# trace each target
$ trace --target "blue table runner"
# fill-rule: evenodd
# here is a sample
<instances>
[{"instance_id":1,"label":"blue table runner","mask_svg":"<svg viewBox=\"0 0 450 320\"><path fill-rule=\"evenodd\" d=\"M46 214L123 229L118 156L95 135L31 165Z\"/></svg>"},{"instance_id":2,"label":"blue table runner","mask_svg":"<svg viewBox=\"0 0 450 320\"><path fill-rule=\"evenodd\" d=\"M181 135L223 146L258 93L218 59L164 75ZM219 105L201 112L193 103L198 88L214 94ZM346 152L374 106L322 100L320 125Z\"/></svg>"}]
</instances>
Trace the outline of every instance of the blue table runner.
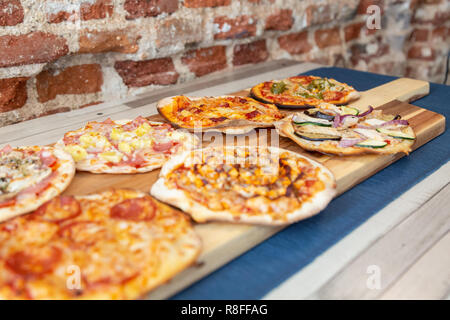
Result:
<instances>
[{"instance_id":1,"label":"blue table runner","mask_svg":"<svg viewBox=\"0 0 450 320\"><path fill-rule=\"evenodd\" d=\"M172 299L260 299L274 288L307 265L329 248L335 244L396 198L450 160L450 133L447 129L443 134L369 178L332 201L326 209L318 215L290 226L176 295ZM364 91L396 79L396 77L387 76L335 67L327 67L309 71L305 74L331 78L350 84L359 91ZM450 86L431 83L429 95L413 102L413 104L441 114L446 117L446 127L450 118Z\"/></svg>"}]
</instances>

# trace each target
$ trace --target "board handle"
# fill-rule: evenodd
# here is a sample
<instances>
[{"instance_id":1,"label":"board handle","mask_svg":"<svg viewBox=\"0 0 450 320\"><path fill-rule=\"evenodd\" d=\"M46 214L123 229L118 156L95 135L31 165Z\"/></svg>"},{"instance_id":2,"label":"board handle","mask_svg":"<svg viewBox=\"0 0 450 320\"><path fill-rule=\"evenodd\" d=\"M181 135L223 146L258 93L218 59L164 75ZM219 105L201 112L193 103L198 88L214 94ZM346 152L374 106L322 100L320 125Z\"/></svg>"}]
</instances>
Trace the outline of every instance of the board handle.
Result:
<instances>
[{"instance_id":1,"label":"board handle","mask_svg":"<svg viewBox=\"0 0 450 320\"><path fill-rule=\"evenodd\" d=\"M416 100L429 94L430 88L429 82L421 80L406 78L400 78L385 84L363 92L361 92L361 98L349 104L351 106L360 109L367 109L368 105L375 107L375 108L395 100L406 102L410 102Z\"/></svg>"}]
</instances>

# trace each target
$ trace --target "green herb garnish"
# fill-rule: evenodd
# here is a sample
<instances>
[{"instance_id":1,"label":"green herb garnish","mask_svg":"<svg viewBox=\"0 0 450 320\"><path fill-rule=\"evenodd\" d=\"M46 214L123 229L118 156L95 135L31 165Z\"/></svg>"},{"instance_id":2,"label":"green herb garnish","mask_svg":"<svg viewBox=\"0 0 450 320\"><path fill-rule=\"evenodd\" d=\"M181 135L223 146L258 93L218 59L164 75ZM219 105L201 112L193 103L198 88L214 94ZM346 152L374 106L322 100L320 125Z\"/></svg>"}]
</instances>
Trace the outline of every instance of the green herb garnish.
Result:
<instances>
[{"instance_id":1,"label":"green herb garnish","mask_svg":"<svg viewBox=\"0 0 450 320\"><path fill-rule=\"evenodd\" d=\"M271 88L271 93L276 94L280 94L284 92L287 88L286 89L286 84L283 82L276 82L275 84L274 82Z\"/></svg>"}]
</instances>

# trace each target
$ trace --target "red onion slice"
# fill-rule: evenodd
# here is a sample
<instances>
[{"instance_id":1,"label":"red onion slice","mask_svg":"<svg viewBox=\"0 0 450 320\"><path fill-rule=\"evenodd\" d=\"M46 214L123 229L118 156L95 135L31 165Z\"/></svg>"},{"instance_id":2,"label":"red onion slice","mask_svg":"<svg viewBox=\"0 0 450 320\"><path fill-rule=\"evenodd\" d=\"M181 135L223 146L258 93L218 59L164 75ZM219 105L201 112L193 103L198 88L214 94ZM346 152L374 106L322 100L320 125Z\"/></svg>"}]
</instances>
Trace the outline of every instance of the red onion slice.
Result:
<instances>
[{"instance_id":1,"label":"red onion slice","mask_svg":"<svg viewBox=\"0 0 450 320\"><path fill-rule=\"evenodd\" d=\"M371 113L374 109L372 106L369 106L369 109L363 113L355 116L355 115L348 114L346 115L336 115L333 122L333 127L336 128L340 126L343 122L345 118L350 116L360 118L364 117Z\"/></svg>"},{"instance_id":2,"label":"red onion slice","mask_svg":"<svg viewBox=\"0 0 450 320\"><path fill-rule=\"evenodd\" d=\"M345 148L350 147L351 147L356 144L365 140L364 138L354 138L350 139L342 139L339 143L339 147Z\"/></svg>"}]
</instances>

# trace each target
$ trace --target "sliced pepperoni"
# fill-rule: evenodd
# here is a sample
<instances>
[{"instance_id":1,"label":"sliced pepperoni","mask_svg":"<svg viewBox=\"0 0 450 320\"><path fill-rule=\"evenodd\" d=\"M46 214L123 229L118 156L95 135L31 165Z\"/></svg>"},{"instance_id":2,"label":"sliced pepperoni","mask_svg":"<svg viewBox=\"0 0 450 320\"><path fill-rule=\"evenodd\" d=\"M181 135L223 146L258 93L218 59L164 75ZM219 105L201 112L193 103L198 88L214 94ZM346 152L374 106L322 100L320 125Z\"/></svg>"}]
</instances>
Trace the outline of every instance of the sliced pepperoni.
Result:
<instances>
[{"instance_id":1,"label":"sliced pepperoni","mask_svg":"<svg viewBox=\"0 0 450 320\"><path fill-rule=\"evenodd\" d=\"M9 255L5 260L5 264L10 270L19 275L26 278L35 278L49 273L53 271L60 260L62 256L62 250L54 246L46 246L44 247L29 247L24 250L15 252Z\"/></svg>"},{"instance_id":2,"label":"sliced pepperoni","mask_svg":"<svg viewBox=\"0 0 450 320\"><path fill-rule=\"evenodd\" d=\"M214 118L210 118L208 119L215 123L222 122L228 119L227 117L212 117Z\"/></svg>"},{"instance_id":3,"label":"sliced pepperoni","mask_svg":"<svg viewBox=\"0 0 450 320\"><path fill-rule=\"evenodd\" d=\"M57 235L61 238L63 238L70 241L73 246L86 248L93 245L97 243L102 240L104 240L108 237L106 235L107 231L99 222L91 221L73 221L63 226L58 230Z\"/></svg>"},{"instance_id":4,"label":"sliced pepperoni","mask_svg":"<svg viewBox=\"0 0 450 320\"><path fill-rule=\"evenodd\" d=\"M259 115L261 113L257 110L255 110L253 111L245 114L245 115L247 119L252 119Z\"/></svg>"},{"instance_id":5,"label":"sliced pepperoni","mask_svg":"<svg viewBox=\"0 0 450 320\"><path fill-rule=\"evenodd\" d=\"M63 222L67 220L75 218L81 214L81 208L80 204L74 197L70 196L61 196L53 199L47 202L38 208L31 217L38 217L48 222L59 223Z\"/></svg>"},{"instance_id":6,"label":"sliced pepperoni","mask_svg":"<svg viewBox=\"0 0 450 320\"><path fill-rule=\"evenodd\" d=\"M108 276L97 279L88 279L85 275L83 278L84 282L85 282L87 287L92 289L98 287L108 285L124 285L130 281L136 278L141 273L137 272L133 272L135 273L129 275L125 274L116 274L113 276Z\"/></svg>"},{"instance_id":7,"label":"sliced pepperoni","mask_svg":"<svg viewBox=\"0 0 450 320\"><path fill-rule=\"evenodd\" d=\"M151 220L155 216L156 210L156 205L153 200L148 197L139 198L129 199L123 201L117 204L111 208L110 213L111 218L118 219L122 219L136 221L146 221Z\"/></svg>"}]
</instances>

